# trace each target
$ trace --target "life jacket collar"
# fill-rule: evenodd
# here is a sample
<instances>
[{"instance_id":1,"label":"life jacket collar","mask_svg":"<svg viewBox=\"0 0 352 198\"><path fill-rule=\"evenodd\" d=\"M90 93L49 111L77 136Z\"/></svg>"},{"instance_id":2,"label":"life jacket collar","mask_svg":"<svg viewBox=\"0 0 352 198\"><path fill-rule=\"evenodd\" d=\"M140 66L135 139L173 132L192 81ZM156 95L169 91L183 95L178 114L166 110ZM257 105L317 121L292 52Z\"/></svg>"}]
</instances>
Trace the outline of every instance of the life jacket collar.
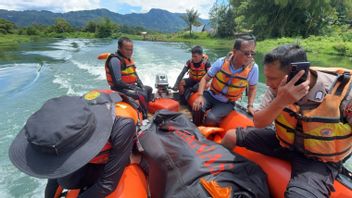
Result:
<instances>
[{"instance_id":1,"label":"life jacket collar","mask_svg":"<svg viewBox=\"0 0 352 198\"><path fill-rule=\"evenodd\" d=\"M121 53L119 49L117 52L117 56L119 56L124 59L126 59L130 61L131 61L131 58L128 58Z\"/></svg>"}]
</instances>

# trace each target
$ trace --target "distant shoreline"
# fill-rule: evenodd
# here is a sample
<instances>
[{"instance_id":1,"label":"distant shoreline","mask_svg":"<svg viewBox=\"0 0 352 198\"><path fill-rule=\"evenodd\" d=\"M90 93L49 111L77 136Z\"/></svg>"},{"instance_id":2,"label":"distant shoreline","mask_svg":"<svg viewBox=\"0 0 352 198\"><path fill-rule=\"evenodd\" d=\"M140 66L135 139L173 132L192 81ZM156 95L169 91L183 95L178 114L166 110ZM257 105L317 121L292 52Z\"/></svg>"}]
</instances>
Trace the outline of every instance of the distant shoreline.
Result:
<instances>
[{"instance_id":1,"label":"distant shoreline","mask_svg":"<svg viewBox=\"0 0 352 198\"><path fill-rule=\"evenodd\" d=\"M270 51L274 48L280 45L290 43L296 43L302 46L307 52L315 54L322 54L338 56L352 57L352 42L344 41L338 37L316 36L305 38L286 38L268 39L257 42L257 50L263 53L266 53ZM147 35L144 40L142 35L134 35L122 34L118 36L126 36L134 40L140 40L164 42L180 42L187 43L191 45L200 45L206 48L215 49L227 49L231 50L233 46L233 39L227 39L211 37L206 33L195 33L191 39L186 33L180 33L168 34L158 33ZM39 35L33 36L12 34L0 35L0 49L3 48L15 47L23 43L43 39L53 39L58 37L44 37ZM74 33L64 34L60 36L62 39L69 38L98 39L91 35L79 33ZM110 39L116 39L115 37Z\"/></svg>"}]
</instances>

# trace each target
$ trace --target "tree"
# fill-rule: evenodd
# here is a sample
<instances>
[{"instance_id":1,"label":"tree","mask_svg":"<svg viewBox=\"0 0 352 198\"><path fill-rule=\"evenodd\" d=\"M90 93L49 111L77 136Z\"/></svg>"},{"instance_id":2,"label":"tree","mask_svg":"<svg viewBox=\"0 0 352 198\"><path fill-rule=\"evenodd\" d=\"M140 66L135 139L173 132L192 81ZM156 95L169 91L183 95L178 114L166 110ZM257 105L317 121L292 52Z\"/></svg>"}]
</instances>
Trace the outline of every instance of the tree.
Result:
<instances>
[{"instance_id":1,"label":"tree","mask_svg":"<svg viewBox=\"0 0 352 198\"><path fill-rule=\"evenodd\" d=\"M96 37L99 38L106 38L111 36L113 32L116 32L118 27L118 25L113 23L110 19L106 18L104 18L97 24L96 31Z\"/></svg>"},{"instance_id":2,"label":"tree","mask_svg":"<svg viewBox=\"0 0 352 198\"><path fill-rule=\"evenodd\" d=\"M209 13L210 17L210 21L212 25L212 26L215 30L217 36L222 37L229 37L233 36L235 28L235 17L233 8L229 3L228 5L215 3L211 9Z\"/></svg>"},{"instance_id":3,"label":"tree","mask_svg":"<svg viewBox=\"0 0 352 198\"><path fill-rule=\"evenodd\" d=\"M94 21L88 21L83 30L83 31L93 33L95 33L97 29L98 24Z\"/></svg>"},{"instance_id":4,"label":"tree","mask_svg":"<svg viewBox=\"0 0 352 198\"><path fill-rule=\"evenodd\" d=\"M56 33L60 33L71 32L73 31L73 29L69 22L62 18L57 18L55 21L55 23L53 27L53 29Z\"/></svg>"},{"instance_id":5,"label":"tree","mask_svg":"<svg viewBox=\"0 0 352 198\"><path fill-rule=\"evenodd\" d=\"M0 33L3 34L13 34L16 28L16 26L13 22L0 18Z\"/></svg>"},{"instance_id":6,"label":"tree","mask_svg":"<svg viewBox=\"0 0 352 198\"><path fill-rule=\"evenodd\" d=\"M120 29L119 27L121 33L132 34L136 35L141 33L142 32L150 32L150 30L146 30L146 29L142 27L136 26L121 25Z\"/></svg>"},{"instance_id":7,"label":"tree","mask_svg":"<svg viewBox=\"0 0 352 198\"><path fill-rule=\"evenodd\" d=\"M266 0L231 0L231 4L235 9L235 16L236 27L242 30L248 29L252 30L260 38L290 36L301 36L306 37L310 35L317 35L322 34L329 25L335 23L338 19L337 15L338 11L335 5L341 5L338 7L348 10L343 7L351 8L351 0L346 0L342 1L336 0L276 0L272 1Z\"/></svg>"},{"instance_id":8,"label":"tree","mask_svg":"<svg viewBox=\"0 0 352 198\"><path fill-rule=\"evenodd\" d=\"M39 33L39 32L36 28L35 26L30 26L26 28L25 29L25 33L28 35L38 35Z\"/></svg>"},{"instance_id":9,"label":"tree","mask_svg":"<svg viewBox=\"0 0 352 198\"><path fill-rule=\"evenodd\" d=\"M338 21L337 19L336 24L341 25L345 24L352 25L352 0L336 0L332 1L332 6L336 9L337 13Z\"/></svg>"},{"instance_id":10,"label":"tree","mask_svg":"<svg viewBox=\"0 0 352 198\"><path fill-rule=\"evenodd\" d=\"M186 14L185 14L181 16L182 18L186 23L190 33L190 36L192 36L192 25L196 26L200 26L201 24L201 22L199 20L199 15L200 15L196 9L195 11L192 7L192 9L189 10L189 9L186 10Z\"/></svg>"}]
</instances>

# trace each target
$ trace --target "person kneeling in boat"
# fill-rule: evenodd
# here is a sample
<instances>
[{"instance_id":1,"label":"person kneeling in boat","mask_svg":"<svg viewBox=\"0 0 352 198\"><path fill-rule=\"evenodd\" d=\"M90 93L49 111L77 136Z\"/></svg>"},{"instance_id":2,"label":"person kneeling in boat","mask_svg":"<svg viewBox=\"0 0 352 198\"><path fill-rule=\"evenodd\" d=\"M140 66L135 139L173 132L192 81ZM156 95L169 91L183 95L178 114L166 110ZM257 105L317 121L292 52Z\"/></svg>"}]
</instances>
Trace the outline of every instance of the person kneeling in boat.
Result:
<instances>
[{"instance_id":1,"label":"person kneeling in boat","mask_svg":"<svg viewBox=\"0 0 352 198\"><path fill-rule=\"evenodd\" d=\"M254 124L256 128L229 130L223 140L222 144L231 150L236 145L245 147L251 150L290 161L292 166L291 178L285 192L285 197L329 197L331 192L334 191L333 183L342 167L342 163L351 155L352 132L351 128L352 120L352 95L350 91L351 77L350 73L331 73L315 70L300 71L291 80L287 80L292 62L307 62L306 51L297 45L284 45L278 47L264 56L264 73L268 87L259 110L254 113ZM306 72L307 78L304 82L297 83ZM275 129L268 126L275 122Z\"/></svg>"},{"instance_id":2,"label":"person kneeling in boat","mask_svg":"<svg viewBox=\"0 0 352 198\"><path fill-rule=\"evenodd\" d=\"M235 40L234 46L232 51L228 57L218 59L211 67L205 76L200 81L198 90L199 96L193 104L193 110L192 115L194 123L197 125L203 124L203 118L206 111L208 110L206 118L204 122L207 125L217 125L227 114L233 110L235 102L241 97L243 92L249 87L248 96L248 111L253 114L253 105L256 93L256 85L258 82L258 65L254 63L254 59L256 44L255 37L247 35L246 36L242 36ZM204 91L206 84L212 79L210 87L208 90Z\"/></svg>"},{"instance_id":3,"label":"person kneeling in boat","mask_svg":"<svg viewBox=\"0 0 352 198\"><path fill-rule=\"evenodd\" d=\"M179 90L181 104L187 104L187 101L192 93L197 91L199 86L200 81L207 72L211 66L209 62L208 63L208 59L207 55L203 54L203 50L201 46L196 46L191 49L192 58L186 62L186 64L181 72L178 77L173 88L174 92L175 91ZM189 78L182 79L184 76L189 70Z\"/></svg>"},{"instance_id":4,"label":"person kneeling in boat","mask_svg":"<svg viewBox=\"0 0 352 198\"><path fill-rule=\"evenodd\" d=\"M36 112L28 119L24 127L20 132L12 143L9 150L9 157L12 162L18 169L27 174L39 178L49 178L45 191L45 197L50 198L54 197L59 185L65 189L81 189L80 197L88 197L101 198L106 196L113 192L117 186L126 165L129 165L133 144L133 139L136 130L136 126L133 120L129 118L124 118L114 115L115 103L122 101L118 93L106 94L94 91L82 97L74 96L63 96L49 100Z\"/></svg>"},{"instance_id":5,"label":"person kneeling in boat","mask_svg":"<svg viewBox=\"0 0 352 198\"><path fill-rule=\"evenodd\" d=\"M144 119L148 118L147 117L148 107L148 102L153 99L152 92L152 88L149 86L145 86L140 79L136 71L135 61L132 59L133 49L133 42L129 38L123 37L118 40L118 49L116 53L110 54L106 61L105 66L106 75L108 83L111 89L125 94L140 102L141 107L142 105Z\"/></svg>"}]
</instances>

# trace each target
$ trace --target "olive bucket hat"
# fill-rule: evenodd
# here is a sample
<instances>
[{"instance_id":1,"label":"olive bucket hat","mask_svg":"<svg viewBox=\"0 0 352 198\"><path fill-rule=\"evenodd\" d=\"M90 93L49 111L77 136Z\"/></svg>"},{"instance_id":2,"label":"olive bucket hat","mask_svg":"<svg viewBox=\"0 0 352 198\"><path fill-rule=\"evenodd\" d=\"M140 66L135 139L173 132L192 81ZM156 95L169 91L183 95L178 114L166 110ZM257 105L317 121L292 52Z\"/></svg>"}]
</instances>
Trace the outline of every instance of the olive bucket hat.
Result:
<instances>
[{"instance_id":1,"label":"olive bucket hat","mask_svg":"<svg viewBox=\"0 0 352 198\"><path fill-rule=\"evenodd\" d=\"M20 170L29 175L40 178L60 178L72 173L82 167L98 154L103 147L107 142L111 133L113 122L111 112L106 105L90 105L83 98L76 96L61 96L61 97L50 99L36 112L30 116L22 130L21 130L12 143L9 150L9 156L12 163Z\"/></svg>"}]
</instances>

